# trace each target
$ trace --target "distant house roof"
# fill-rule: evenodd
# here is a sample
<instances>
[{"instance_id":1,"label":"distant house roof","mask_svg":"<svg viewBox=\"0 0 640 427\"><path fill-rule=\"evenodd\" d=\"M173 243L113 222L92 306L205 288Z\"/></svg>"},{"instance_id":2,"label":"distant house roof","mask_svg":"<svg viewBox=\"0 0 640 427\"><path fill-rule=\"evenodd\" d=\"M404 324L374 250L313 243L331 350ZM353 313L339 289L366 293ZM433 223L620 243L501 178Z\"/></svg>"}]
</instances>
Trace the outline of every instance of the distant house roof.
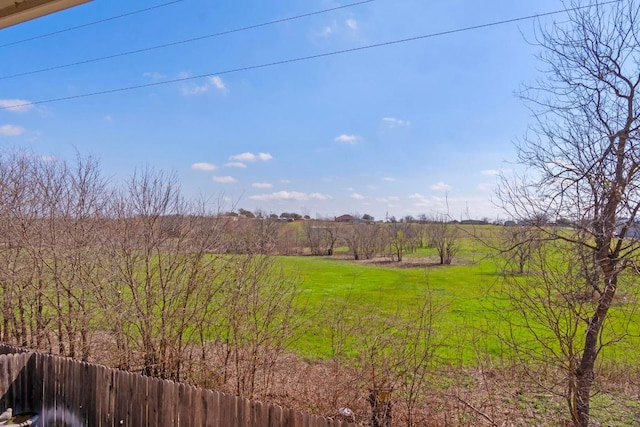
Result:
<instances>
[{"instance_id":1,"label":"distant house roof","mask_svg":"<svg viewBox=\"0 0 640 427\"><path fill-rule=\"evenodd\" d=\"M0 0L0 29L4 28L60 11L92 0Z\"/></svg>"},{"instance_id":2,"label":"distant house roof","mask_svg":"<svg viewBox=\"0 0 640 427\"><path fill-rule=\"evenodd\" d=\"M351 222L356 220L356 218L355 217L351 215L350 215L347 214L336 217L335 220L337 222Z\"/></svg>"}]
</instances>

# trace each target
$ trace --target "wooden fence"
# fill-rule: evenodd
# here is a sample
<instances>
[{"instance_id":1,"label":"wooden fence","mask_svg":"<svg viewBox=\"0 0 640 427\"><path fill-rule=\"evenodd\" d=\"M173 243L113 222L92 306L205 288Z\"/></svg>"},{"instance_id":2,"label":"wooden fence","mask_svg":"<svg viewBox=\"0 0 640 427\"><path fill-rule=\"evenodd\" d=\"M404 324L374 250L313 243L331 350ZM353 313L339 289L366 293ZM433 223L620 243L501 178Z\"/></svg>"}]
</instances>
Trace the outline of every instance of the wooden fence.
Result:
<instances>
[{"instance_id":1,"label":"wooden fence","mask_svg":"<svg viewBox=\"0 0 640 427\"><path fill-rule=\"evenodd\" d=\"M17 352L11 347L0 345L0 412L12 407L14 412L36 412L41 416L35 425L43 427L53 425L69 426L110 427L122 426L137 427L345 427L353 426L345 421L321 417L195 387L60 357L32 352Z\"/></svg>"}]
</instances>

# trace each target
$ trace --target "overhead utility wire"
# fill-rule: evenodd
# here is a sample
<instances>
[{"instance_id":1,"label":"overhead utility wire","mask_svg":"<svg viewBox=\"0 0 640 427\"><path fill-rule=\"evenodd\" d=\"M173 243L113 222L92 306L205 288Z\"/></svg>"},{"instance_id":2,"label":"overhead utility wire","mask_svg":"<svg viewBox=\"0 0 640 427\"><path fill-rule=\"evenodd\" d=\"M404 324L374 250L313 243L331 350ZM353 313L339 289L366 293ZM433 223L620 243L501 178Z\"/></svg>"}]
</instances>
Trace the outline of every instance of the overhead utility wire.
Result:
<instances>
[{"instance_id":1,"label":"overhead utility wire","mask_svg":"<svg viewBox=\"0 0 640 427\"><path fill-rule=\"evenodd\" d=\"M19 44L35 40L48 37L66 32L68 32L114 20L133 15L150 11L159 8L185 1L186 0L176 0L129 12L115 16L67 28L55 31L8 43L0 45L0 48L2 48Z\"/></svg>"},{"instance_id":2,"label":"overhead utility wire","mask_svg":"<svg viewBox=\"0 0 640 427\"><path fill-rule=\"evenodd\" d=\"M359 51L403 43L457 33L501 25L526 20L568 12L591 7L593 7L589 5L577 7L516 18L439 32L358 47L312 55L288 59L262 64L243 67L199 75L125 87L111 89L75 95L25 103L23 104L0 107L0 110L3 110L41 104L50 103L109 94L181 82L220 75L228 74L264 68L314 59ZM619 2L621 0L612 0L599 5L605 5Z\"/></svg>"},{"instance_id":3,"label":"overhead utility wire","mask_svg":"<svg viewBox=\"0 0 640 427\"><path fill-rule=\"evenodd\" d=\"M0 76L0 80L15 78L65 68L121 57L145 52L201 40L253 29L312 16L368 3L376 0L365 0L354 3L313 12L303 14L239 28L202 36L139 49L97 58L89 59L67 64L55 66L29 71L4 76Z\"/></svg>"}]
</instances>

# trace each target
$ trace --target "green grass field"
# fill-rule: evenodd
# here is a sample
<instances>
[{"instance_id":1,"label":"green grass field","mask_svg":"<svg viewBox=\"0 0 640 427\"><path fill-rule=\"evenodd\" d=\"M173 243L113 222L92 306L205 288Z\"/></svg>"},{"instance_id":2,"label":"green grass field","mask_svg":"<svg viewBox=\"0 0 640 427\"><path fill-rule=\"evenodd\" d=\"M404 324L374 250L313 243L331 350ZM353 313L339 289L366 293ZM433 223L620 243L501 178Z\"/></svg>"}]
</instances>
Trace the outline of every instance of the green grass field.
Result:
<instances>
[{"instance_id":1,"label":"green grass field","mask_svg":"<svg viewBox=\"0 0 640 427\"><path fill-rule=\"evenodd\" d=\"M336 310L345 311L344 316L352 320L359 317L376 315L381 317L406 316L409 309L418 305L422 296L429 291L434 305L442 310L435 320L435 327L444 344L438 349L440 359L449 364L476 364L478 355L510 357L510 349L497 337L506 335L509 330L508 321L518 315L508 315L508 303L500 299L499 289L503 284L501 273L502 260L474 238L468 237L462 240L461 249L451 266L434 265L436 253L434 249L421 249L408 256L428 260L425 266L399 268L392 263L374 264L355 262L344 257L280 257L277 262L286 275L299 280L308 323L296 344L296 350L307 358L328 358L333 354L330 336L331 318ZM629 360L628 347L638 346L639 316L633 313L631 321L624 325L633 337L628 337L624 346L614 346L606 352L612 357ZM514 327L516 336L521 333L524 340L527 333ZM612 310L612 325L616 325L616 310ZM528 280L526 276L518 280ZM485 234L492 230L487 228Z\"/></svg>"},{"instance_id":2,"label":"green grass field","mask_svg":"<svg viewBox=\"0 0 640 427\"><path fill-rule=\"evenodd\" d=\"M414 258L429 258L426 266L400 268L391 263L382 266L329 257L279 257L279 264L286 275L300 280L300 287L311 323L322 322L323 313L330 311L336 305L345 304L345 309L351 311L353 315L374 314L384 317L392 317L418 304L427 292L431 294L434 305L443 309L437 321L438 332L448 337L446 346L456 358L470 361L472 351L465 342L484 332L488 319L487 310L493 310L495 304L490 297L492 288L499 282L498 268L494 259L488 258L486 250L482 253L475 244L466 244L452 266L434 265L436 252L432 249L422 249L410 255ZM331 345L315 327L304 335L298 343L298 350L308 357L326 357L331 355ZM483 345L496 345L490 341L484 340Z\"/></svg>"}]
</instances>

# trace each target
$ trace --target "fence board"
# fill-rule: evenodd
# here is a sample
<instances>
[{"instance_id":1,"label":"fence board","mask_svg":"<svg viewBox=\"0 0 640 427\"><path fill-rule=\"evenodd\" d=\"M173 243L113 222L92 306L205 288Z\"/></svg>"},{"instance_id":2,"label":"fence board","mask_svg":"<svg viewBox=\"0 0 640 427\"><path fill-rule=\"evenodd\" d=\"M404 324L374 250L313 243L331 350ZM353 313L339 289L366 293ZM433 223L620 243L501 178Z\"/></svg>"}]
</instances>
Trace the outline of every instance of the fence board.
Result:
<instances>
[{"instance_id":1,"label":"fence board","mask_svg":"<svg viewBox=\"0 0 640 427\"><path fill-rule=\"evenodd\" d=\"M205 396L206 416L206 427L220 427L220 422L219 393L215 391L208 391Z\"/></svg>"},{"instance_id":2,"label":"fence board","mask_svg":"<svg viewBox=\"0 0 640 427\"><path fill-rule=\"evenodd\" d=\"M193 387L191 389L191 406L192 410L193 426L196 427L202 427L204 424L204 407L202 397L205 391L199 388Z\"/></svg>"},{"instance_id":3,"label":"fence board","mask_svg":"<svg viewBox=\"0 0 640 427\"><path fill-rule=\"evenodd\" d=\"M254 422L253 427L263 427L268 425L269 421L269 406L264 404L261 402L255 402L254 409L255 417L253 420Z\"/></svg>"},{"instance_id":4,"label":"fence board","mask_svg":"<svg viewBox=\"0 0 640 427\"><path fill-rule=\"evenodd\" d=\"M269 405L269 409L268 412L269 416L268 425L270 427L279 427L281 422L282 410L280 406L276 405Z\"/></svg>"},{"instance_id":5,"label":"fence board","mask_svg":"<svg viewBox=\"0 0 640 427\"><path fill-rule=\"evenodd\" d=\"M19 388L18 392L16 395L16 409L21 412L25 412L29 410L29 385L27 375L26 368L30 355L26 353L15 354L16 360L16 365L14 377L15 378L14 382L18 384Z\"/></svg>"},{"instance_id":6,"label":"fence board","mask_svg":"<svg viewBox=\"0 0 640 427\"><path fill-rule=\"evenodd\" d=\"M46 411L40 419L60 425L66 425L106 427L139 426L178 427L350 427L349 423L304 413L213 391L167 381L49 355L22 352L11 354L0 355L0 410L10 407L17 411ZM7 349L0 344L0 352Z\"/></svg>"},{"instance_id":7,"label":"fence board","mask_svg":"<svg viewBox=\"0 0 640 427\"><path fill-rule=\"evenodd\" d=\"M29 407L27 410L37 412L42 408L43 390L44 386L42 374L43 370L43 356L38 353L33 353L30 357L27 364L27 379L29 387L29 395L28 399Z\"/></svg>"},{"instance_id":8,"label":"fence board","mask_svg":"<svg viewBox=\"0 0 640 427\"><path fill-rule=\"evenodd\" d=\"M97 391L97 378L98 366L86 363L83 365L84 375L84 379L87 383L86 395L83 400L83 409L82 414L85 420L87 426L99 426L99 420L97 417L98 402L99 403ZM91 410L88 409L91 405Z\"/></svg>"},{"instance_id":9,"label":"fence board","mask_svg":"<svg viewBox=\"0 0 640 427\"><path fill-rule=\"evenodd\" d=\"M160 409L162 405L162 396L160 392L162 384L159 379L149 379L147 387L148 399L147 420L148 423L145 425L152 426L159 426L159 415Z\"/></svg>"},{"instance_id":10,"label":"fence board","mask_svg":"<svg viewBox=\"0 0 640 427\"><path fill-rule=\"evenodd\" d=\"M112 417L112 408L110 405L110 398L114 393L112 388L111 375L112 372L105 367L101 367L96 370L96 385L95 385L98 395L96 403L96 410L98 413L98 427L111 427L112 425L111 421ZM103 393L99 393L101 389Z\"/></svg>"},{"instance_id":11,"label":"fence board","mask_svg":"<svg viewBox=\"0 0 640 427\"><path fill-rule=\"evenodd\" d=\"M178 383L178 427L191 427L188 422L189 416L189 395L187 386L182 383Z\"/></svg>"},{"instance_id":12,"label":"fence board","mask_svg":"<svg viewBox=\"0 0 640 427\"><path fill-rule=\"evenodd\" d=\"M161 392L162 392L161 401L161 414L158 426L167 426L172 425L177 426L177 419L175 411L175 403L178 399L177 390L173 382L169 381L164 383Z\"/></svg>"},{"instance_id":13,"label":"fence board","mask_svg":"<svg viewBox=\"0 0 640 427\"><path fill-rule=\"evenodd\" d=\"M129 378L130 384L129 388L130 392L129 398L131 402L129 414L130 420L132 426L138 426L149 425L142 418L146 418L147 400L145 383L148 378L138 375L134 375Z\"/></svg>"},{"instance_id":14,"label":"fence board","mask_svg":"<svg viewBox=\"0 0 640 427\"><path fill-rule=\"evenodd\" d=\"M242 407L242 420L239 424L239 427L251 427L251 423L252 411L251 402L249 399L243 398L239 401Z\"/></svg>"},{"instance_id":15,"label":"fence board","mask_svg":"<svg viewBox=\"0 0 640 427\"><path fill-rule=\"evenodd\" d=\"M221 393L219 395L219 414L220 412L219 420L219 424L221 427L231 425L231 417L229 405L228 400L228 395Z\"/></svg>"},{"instance_id":16,"label":"fence board","mask_svg":"<svg viewBox=\"0 0 640 427\"><path fill-rule=\"evenodd\" d=\"M9 392L9 375L8 373L9 355L0 355L0 409L3 411L10 406L9 397L8 390Z\"/></svg>"}]
</instances>

